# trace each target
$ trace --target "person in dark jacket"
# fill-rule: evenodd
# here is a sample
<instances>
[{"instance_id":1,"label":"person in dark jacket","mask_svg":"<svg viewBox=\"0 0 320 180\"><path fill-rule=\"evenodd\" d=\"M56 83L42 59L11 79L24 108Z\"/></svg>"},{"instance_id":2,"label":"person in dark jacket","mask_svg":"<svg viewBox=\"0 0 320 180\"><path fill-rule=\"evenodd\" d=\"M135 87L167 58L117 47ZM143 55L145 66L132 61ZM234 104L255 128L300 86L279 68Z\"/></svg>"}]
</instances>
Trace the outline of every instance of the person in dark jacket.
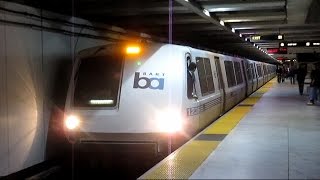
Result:
<instances>
[{"instance_id":1,"label":"person in dark jacket","mask_svg":"<svg viewBox=\"0 0 320 180\"><path fill-rule=\"evenodd\" d=\"M300 95L303 95L304 85L305 77L307 73L306 66L305 64L300 64L299 68L296 71L297 75L297 79L299 88L299 91Z\"/></svg>"},{"instance_id":2,"label":"person in dark jacket","mask_svg":"<svg viewBox=\"0 0 320 180\"><path fill-rule=\"evenodd\" d=\"M187 95L189 99L194 98L197 96L194 93L194 85L195 81L194 76L194 72L196 69L196 65L195 63L191 63L188 65L187 76ZM191 61L191 59L188 60Z\"/></svg>"},{"instance_id":3,"label":"person in dark jacket","mask_svg":"<svg viewBox=\"0 0 320 180\"><path fill-rule=\"evenodd\" d=\"M278 83L284 82L283 81L283 68L282 67L278 67L278 69L276 71L277 75L277 79Z\"/></svg>"},{"instance_id":4,"label":"person in dark jacket","mask_svg":"<svg viewBox=\"0 0 320 180\"><path fill-rule=\"evenodd\" d=\"M308 105L312 105L315 104L315 100L318 100L318 95L320 88L320 63L318 63L314 66L316 67L311 73L311 81L310 85L311 89L310 90L309 96L310 102L309 100Z\"/></svg>"},{"instance_id":5,"label":"person in dark jacket","mask_svg":"<svg viewBox=\"0 0 320 180\"><path fill-rule=\"evenodd\" d=\"M295 77L296 71L297 71L295 67L291 67L289 71L288 76L290 80L291 85L292 84L295 84Z\"/></svg>"}]
</instances>

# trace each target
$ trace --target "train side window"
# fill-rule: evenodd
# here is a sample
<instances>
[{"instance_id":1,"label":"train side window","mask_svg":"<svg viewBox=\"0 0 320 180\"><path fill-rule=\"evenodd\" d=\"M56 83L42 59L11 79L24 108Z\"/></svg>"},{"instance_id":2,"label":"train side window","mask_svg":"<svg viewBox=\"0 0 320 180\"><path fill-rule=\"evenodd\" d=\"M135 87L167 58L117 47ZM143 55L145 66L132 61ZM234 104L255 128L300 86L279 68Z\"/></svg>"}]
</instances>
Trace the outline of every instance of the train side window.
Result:
<instances>
[{"instance_id":1,"label":"train side window","mask_svg":"<svg viewBox=\"0 0 320 180\"><path fill-rule=\"evenodd\" d=\"M208 88L206 79L205 66L204 68L203 58L199 57L196 57L196 62L198 69L198 74L200 85L201 93L202 95L207 93L208 92Z\"/></svg>"},{"instance_id":2,"label":"train side window","mask_svg":"<svg viewBox=\"0 0 320 180\"><path fill-rule=\"evenodd\" d=\"M199 79L201 91L201 94L204 95L210 94L214 92L214 88L212 71L211 66L210 59L206 58L196 57L196 59L198 70Z\"/></svg>"},{"instance_id":3,"label":"train side window","mask_svg":"<svg viewBox=\"0 0 320 180\"><path fill-rule=\"evenodd\" d=\"M258 77L262 77L262 72L261 65L258 65L257 68L258 73Z\"/></svg>"},{"instance_id":4,"label":"train side window","mask_svg":"<svg viewBox=\"0 0 320 180\"><path fill-rule=\"evenodd\" d=\"M205 67L206 77L208 89L208 93L213 93L215 90L214 86L213 77L211 66L211 63L209 58L203 58Z\"/></svg>"},{"instance_id":5,"label":"train side window","mask_svg":"<svg viewBox=\"0 0 320 180\"><path fill-rule=\"evenodd\" d=\"M235 76L234 69L232 61L224 61L225 69L225 70L227 77L228 87L232 87L236 85Z\"/></svg>"},{"instance_id":6,"label":"train side window","mask_svg":"<svg viewBox=\"0 0 320 180\"><path fill-rule=\"evenodd\" d=\"M264 75L268 74L267 71L266 65L263 65Z\"/></svg>"},{"instance_id":7,"label":"train side window","mask_svg":"<svg viewBox=\"0 0 320 180\"><path fill-rule=\"evenodd\" d=\"M253 64L253 69L252 70L253 74L253 78L256 79L258 78L256 70L256 66L254 62Z\"/></svg>"},{"instance_id":8,"label":"train side window","mask_svg":"<svg viewBox=\"0 0 320 180\"><path fill-rule=\"evenodd\" d=\"M241 73L240 62L234 62L235 71L236 75L237 84L239 84L243 83L243 78Z\"/></svg>"}]
</instances>

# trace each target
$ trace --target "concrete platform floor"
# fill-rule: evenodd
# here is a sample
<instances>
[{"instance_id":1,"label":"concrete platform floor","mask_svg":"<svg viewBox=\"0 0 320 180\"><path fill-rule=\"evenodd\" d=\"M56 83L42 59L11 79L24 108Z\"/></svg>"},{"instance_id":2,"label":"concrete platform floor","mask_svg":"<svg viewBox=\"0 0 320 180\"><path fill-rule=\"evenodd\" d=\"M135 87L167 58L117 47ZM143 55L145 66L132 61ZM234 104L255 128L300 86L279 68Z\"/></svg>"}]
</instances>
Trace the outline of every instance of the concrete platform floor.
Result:
<instances>
[{"instance_id":1,"label":"concrete platform floor","mask_svg":"<svg viewBox=\"0 0 320 180\"><path fill-rule=\"evenodd\" d=\"M313 106L306 105L308 99L307 95L300 96L298 90L298 84L292 85L288 82L277 84L267 92L253 108L221 143L192 175L189 179L320 179L320 104Z\"/></svg>"}]
</instances>

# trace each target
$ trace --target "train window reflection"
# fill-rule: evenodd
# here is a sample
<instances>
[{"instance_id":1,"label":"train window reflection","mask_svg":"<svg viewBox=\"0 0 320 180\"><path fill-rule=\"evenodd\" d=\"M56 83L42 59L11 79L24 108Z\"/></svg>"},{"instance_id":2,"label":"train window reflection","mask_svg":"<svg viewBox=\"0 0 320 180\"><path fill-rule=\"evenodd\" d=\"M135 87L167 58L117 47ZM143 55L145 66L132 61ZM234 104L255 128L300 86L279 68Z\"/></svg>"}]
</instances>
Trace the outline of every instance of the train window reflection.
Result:
<instances>
[{"instance_id":1,"label":"train window reflection","mask_svg":"<svg viewBox=\"0 0 320 180\"><path fill-rule=\"evenodd\" d=\"M237 84L239 84L243 83L242 73L241 72L240 63L238 62L234 62L235 71L236 75Z\"/></svg>"},{"instance_id":2,"label":"train window reflection","mask_svg":"<svg viewBox=\"0 0 320 180\"><path fill-rule=\"evenodd\" d=\"M262 72L261 65L257 65L257 67L258 77L262 77Z\"/></svg>"},{"instance_id":3,"label":"train window reflection","mask_svg":"<svg viewBox=\"0 0 320 180\"><path fill-rule=\"evenodd\" d=\"M228 87L232 87L236 85L235 74L233 65L232 61L224 61L225 66L225 70L227 77Z\"/></svg>"},{"instance_id":4,"label":"train window reflection","mask_svg":"<svg viewBox=\"0 0 320 180\"><path fill-rule=\"evenodd\" d=\"M78 72L78 76L75 84L74 101L74 106L79 107L113 107L117 105L117 102L120 83L122 62L119 58L104 55L104 56L91 57L82 59Z\"/></svg>"},{"instance_id":5,"label":"train window reflection","mask_svg":"<svg viewBox=\"0 0 320 180\"><path fill-rule=\"evenodd\" d=\"M199 79L201 91L201 94L204 95L210 94L214 92L214 88L212 71L211 66L210 59L206 58L196 57L197 66L198 70Z\"/></svg>"}]
</instances>

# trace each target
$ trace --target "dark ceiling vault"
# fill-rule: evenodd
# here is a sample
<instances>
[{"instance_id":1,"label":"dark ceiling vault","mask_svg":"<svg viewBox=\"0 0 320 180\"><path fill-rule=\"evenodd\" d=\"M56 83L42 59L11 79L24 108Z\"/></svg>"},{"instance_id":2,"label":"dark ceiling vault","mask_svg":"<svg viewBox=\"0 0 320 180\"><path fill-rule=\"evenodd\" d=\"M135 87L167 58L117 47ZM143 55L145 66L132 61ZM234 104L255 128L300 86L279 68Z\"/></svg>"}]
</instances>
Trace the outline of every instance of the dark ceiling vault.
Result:
<instances>
[{"instance_id":1,"label":"dark ceiling vault","mask_svg":"<svg viewBox=\"0 0 320 180\"><path fill-rule=\"evenodd\" d=\"M173 41L177 43L214 50L248 58L268 62L273 62L275 60L244 39L253 35L284 34L285 41L320 41L320 25L319 20L320 0L222 0L172 0L173 4ZM133 31L146 33L160 37L168 37L168 10L169 0L72 0L57 0L53 1L45 0L14 0L12 1L68 15L72 15L93 21L121 27ZM274 40L255 43L263 50L267 48L279 48L279 40ZM203 12L204 8L210 13L210 17ZM225 26L220 25L220 20L224 21ZM235 33L231 32L234 27Z\"/></svg>"}]
</instances>

